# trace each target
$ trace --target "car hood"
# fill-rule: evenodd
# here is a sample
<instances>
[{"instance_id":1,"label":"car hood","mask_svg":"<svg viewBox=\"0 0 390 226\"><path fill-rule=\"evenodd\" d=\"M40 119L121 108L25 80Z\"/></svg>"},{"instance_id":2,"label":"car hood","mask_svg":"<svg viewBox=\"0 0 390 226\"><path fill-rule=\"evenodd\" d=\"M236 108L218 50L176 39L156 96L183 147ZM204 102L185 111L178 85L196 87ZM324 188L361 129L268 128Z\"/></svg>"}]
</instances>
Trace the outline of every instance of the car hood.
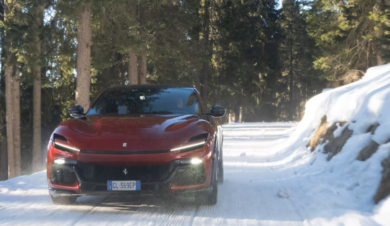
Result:
<instances>
[{"instance_id":1,"label":"car hood","mask_svg":"<svg viewBox=\"0 0 390 226\"><path fill-rule=\"evenodd\" d=\"M54 132L65 137L70 145L74 146L83 150L122 151L138 151L143 150L147 151L158 150L167 150L179 146L188 141L190 137L203 133L210 132L209 124L205 121L194 115L137 115L135 116L89 116L85 119L75 119L66 121L60 124Z\"/></svg>"}]
</instances>

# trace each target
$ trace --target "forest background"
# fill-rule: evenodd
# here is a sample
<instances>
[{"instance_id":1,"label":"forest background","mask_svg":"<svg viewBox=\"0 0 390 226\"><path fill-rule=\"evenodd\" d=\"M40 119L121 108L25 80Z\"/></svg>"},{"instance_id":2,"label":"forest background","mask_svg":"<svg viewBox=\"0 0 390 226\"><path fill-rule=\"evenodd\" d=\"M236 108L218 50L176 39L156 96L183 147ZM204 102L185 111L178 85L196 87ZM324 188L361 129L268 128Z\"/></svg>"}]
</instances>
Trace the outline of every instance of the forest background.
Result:
<instances>
[{"instance_id":1,"label":"forest background","mask_svg":"<svg viewBox=\"0 0 390 226\"><path fill-rule=\"evenodd\" d=\"M103 89L111 86L139 84L166 84L178 86L193 86L198 89L207 108L217 103L227 108L234 121L281 121L301 119L306 101L326 88L337 87L360 79L368 67L389 63L390 57L389 0L270 0L114 0L2 0L0 5L1 51L0 100L0 180L34 172L43 169L47 144L52 131L60 122L69 118L67 110L70 106L81 105L87 110L92 99Z\"/></svg>"}]
</instances>

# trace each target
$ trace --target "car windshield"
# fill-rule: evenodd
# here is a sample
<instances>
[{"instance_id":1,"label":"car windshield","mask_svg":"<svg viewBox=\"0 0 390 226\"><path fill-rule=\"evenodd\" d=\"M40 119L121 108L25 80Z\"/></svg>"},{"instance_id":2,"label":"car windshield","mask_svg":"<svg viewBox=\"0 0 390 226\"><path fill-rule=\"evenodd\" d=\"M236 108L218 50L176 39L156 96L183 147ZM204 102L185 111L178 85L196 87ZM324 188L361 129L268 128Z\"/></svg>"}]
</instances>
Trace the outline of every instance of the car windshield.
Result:
<instances>
[{"instance_id":1,"label":"car windshield","mask_svg":"<svg viewBox=\"0 0 390 226\"><path fill-rule=\"evenodd\" d=\"M121 88L108 90L102 93L89 110L87 115L94 115L115 114L119 115L140 114L200 114L199 103L193 89L187 88L132 88Z\"/></svg>"}]
</instances>

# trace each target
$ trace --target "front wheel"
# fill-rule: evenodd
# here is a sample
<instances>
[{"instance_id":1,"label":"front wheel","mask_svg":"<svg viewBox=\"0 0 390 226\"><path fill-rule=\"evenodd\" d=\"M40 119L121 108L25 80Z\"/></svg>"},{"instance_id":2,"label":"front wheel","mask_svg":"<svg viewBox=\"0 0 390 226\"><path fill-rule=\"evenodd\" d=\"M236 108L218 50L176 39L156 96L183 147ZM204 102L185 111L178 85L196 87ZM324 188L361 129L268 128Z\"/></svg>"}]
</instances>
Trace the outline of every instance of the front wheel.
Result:
<instances>
[{"instance_id":1,"label":"front wheel","mask_svg":"<svg viewBox=\"0 0 390 226\"><path fill-rule=\"evenodd\" d=\"M217 183L213 183L212 189L211 193L203 194L201 196L197 197L197 200L198 204L203 205L216 205L217 201L218 191L218 187Z\"/></svg>"},{"instance_id":2,"label":"front wheel","mask_svg":"<svg viewBox=\"0 0 390 226\"><path fill-rule=\"evenodd\" d=\"M222 146L223 148L223 143L222 144L220 148L219 153L220 157L218 163L218 168L217 179L219 184L223 184L224 180L224 175L223 158L223 151ZM222 139L222 143L223 141Z\"/></svg>"},{"instance_id":3,"label":"front wheel","mask_svg":"<svg viewBox=\"0 0 390 226\"><path fill-rule=\"evenodd\" d=\"M218 174L216 175L214 174L218 173L218 169L214 169L214 171L212 175L211 188L212 188L211 192L204 193L199 195L197 198L197 200L198 204L205 205L214 205L217 203L218 189ZM214 162L213 160L213 167L216 163L215 160Z\"/></svg>"},{"instance_id":4,"label":"front wheel","mask_svg":"<svg viewBox=\"0 0 390 226\"><path fill-rule=\"evenodd\" d=\"M219 162L218 163L218 167L217 180L219 184L223 184L224 180L224 174L223 159L221 154L221 158Z\"/></svg>"},{"instance_id":5,"label":"front wheel","mask_svg":"<svg viewBox=\"0 0 390 226\"><path fill-rule=\"evenodd\" d=\"M51 202L56 205L71 205L76 203L77 197L78 196L63 196L53 197L51 194L50 196Z\"/></svg>"}]
</instances>

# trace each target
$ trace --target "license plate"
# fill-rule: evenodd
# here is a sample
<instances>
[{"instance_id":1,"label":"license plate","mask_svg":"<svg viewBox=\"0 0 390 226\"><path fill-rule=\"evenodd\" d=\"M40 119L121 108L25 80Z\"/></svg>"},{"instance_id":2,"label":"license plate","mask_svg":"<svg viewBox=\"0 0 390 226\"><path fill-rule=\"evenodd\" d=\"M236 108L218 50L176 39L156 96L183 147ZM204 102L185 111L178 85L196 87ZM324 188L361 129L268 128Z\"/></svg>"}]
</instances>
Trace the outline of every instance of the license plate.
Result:
<instances>
[{"instance_id":1,"label":"license plate","mask_svg":"<svg viewBox=\"0 0 390 226\"><path fill-rule=\"evenodd\" d=\"M107 183L107 187L108 191L134 191L141 190L141 185L140 181L108 181Z\"/></svg>"}]
</instances>

